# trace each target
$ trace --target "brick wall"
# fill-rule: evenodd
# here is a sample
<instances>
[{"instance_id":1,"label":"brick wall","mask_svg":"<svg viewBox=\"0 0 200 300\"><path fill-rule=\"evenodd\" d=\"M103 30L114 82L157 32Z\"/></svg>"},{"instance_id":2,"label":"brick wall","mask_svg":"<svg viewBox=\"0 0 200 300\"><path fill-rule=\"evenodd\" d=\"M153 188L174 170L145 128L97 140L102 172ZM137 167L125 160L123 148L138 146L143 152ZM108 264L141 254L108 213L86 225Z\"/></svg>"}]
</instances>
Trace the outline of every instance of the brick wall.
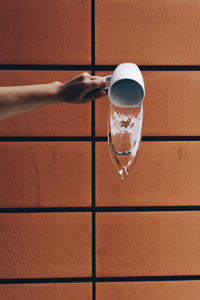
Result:
<instances>
[{"instance_id":1,"label":"brick wall","mask_svg":"<svg viewBox=\"0 0 200 300\"><path fill-rule=\"evenodd\" d=\"M200 104L200 61L199 20L200 4L198 0L166 0L160 1L138 0L0 0L0 86L29 84L50 82L56 80L65 81L84 71L101 76L110 74L120 62L133 62L139 65L143 73L146 89L144 108L143 138L137 162L129 178L122 183L109 157L106 139L107 118L109 103L106 98L84 105L60 104L39 109L0 121L0 296L1 300L56 300L60 299L103 300L148 300L152 299L159 300L199 300L200 290L200 186L199 182L200 172L200 124L199 120Z\"/></svg>"}]
</instances>

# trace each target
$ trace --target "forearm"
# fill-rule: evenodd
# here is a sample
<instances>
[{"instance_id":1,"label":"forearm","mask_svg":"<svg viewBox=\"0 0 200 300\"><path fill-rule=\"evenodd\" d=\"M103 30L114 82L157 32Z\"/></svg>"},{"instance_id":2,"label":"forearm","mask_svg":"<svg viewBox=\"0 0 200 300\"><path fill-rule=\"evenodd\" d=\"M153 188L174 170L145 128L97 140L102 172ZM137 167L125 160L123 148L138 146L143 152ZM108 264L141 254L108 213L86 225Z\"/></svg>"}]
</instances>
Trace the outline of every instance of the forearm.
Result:
<instances>
[{"instance_id":1,"label":"forearm","mask_svg":"<svg viewBox=\"0 0 200 300\"><path fill-rule=\"evenodd\" d=\"M59 82L55 82L47 84L32 85L26 86L0 87L0 119L8 117L36 108L46 105L51 104L62 102L76 103L77 104L86 103L92 100L106 95L105 91L100 89L106 86L105 78L97 76L92 76L85 72L64 83Z\"/></svg>"},{"instance_id":2,"label":"forearm","mask_svg":"<svg viewBox=\"0 0 200 300\"><path fill-rule=\"evenodd\" d=\"M32 85L26 86L4 87L0 87L0 119L7 117L36 108L46 105L60 102L57 96L57 86L61 83L55 82L48 84Z\"/></svg>"}]
</instances>

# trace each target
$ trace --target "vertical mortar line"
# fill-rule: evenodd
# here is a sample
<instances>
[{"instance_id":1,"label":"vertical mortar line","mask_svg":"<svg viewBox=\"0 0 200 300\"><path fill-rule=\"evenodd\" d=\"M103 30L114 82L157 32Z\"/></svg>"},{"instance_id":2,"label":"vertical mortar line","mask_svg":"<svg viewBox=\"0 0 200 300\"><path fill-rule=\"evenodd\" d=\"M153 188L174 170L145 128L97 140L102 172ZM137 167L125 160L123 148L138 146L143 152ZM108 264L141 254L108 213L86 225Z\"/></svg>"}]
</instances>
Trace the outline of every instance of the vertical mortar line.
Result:
<instances>
[{"instance_id":1,"label":"vertical mortar line","mask_svg":"<svg viewBox=\"0 0 200 300\"><path fill-rule=\"evenodd\" d=\"M95 202L95 104L94 99L91 104L91 126L92 148L92 167L91 171L92 177L92 300L96 300L96 227ZM91 0L91 67L92 75L95 75L95 0Z\"/></svg>"}]
</instances>

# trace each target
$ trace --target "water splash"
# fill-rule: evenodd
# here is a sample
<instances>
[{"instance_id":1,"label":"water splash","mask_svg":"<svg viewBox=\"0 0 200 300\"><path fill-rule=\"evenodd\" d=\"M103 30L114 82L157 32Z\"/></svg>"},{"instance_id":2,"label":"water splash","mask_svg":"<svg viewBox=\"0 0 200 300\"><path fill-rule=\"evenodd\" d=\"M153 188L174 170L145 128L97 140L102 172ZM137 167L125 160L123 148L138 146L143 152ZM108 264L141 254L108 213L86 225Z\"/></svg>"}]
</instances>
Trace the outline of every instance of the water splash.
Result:
<instances>
[{"instance_id":1,"label":"water splash","mask_svg":"<svg viewBox=\"0 0 200 300\"><path fill-rule=\"evenodd\" d=\"M140 104L139 106L128 108L117 107L111 104L110 103L110 108L108 124L108 138L109 150L111 158L121 177L121 179L125 179L129 174L136 161L138 151L140 143L141 137L142 126L143 118L143 104Z\"/></svg>"}]
</instances>

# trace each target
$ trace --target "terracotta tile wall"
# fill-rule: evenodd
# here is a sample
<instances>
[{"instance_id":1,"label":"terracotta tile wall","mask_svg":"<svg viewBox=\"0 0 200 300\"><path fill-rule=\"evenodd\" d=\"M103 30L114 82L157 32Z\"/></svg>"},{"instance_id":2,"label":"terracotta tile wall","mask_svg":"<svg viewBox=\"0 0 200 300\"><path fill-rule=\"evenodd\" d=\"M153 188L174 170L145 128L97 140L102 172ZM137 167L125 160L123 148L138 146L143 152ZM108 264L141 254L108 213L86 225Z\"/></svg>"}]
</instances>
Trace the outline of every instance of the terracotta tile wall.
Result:
<instances>
[{"instance_id":1,"label":"terracotta tile wall","mask_svg":"<svg viewBox=\"0 0 200 300\"><path fill-rule=\"evenodd\" d=\"M122 183L112 164L108 151L106 134L109 103L106 97L96 102L83 105L60 104L35 110L0 122L0 299L33 300L39 299L124 300L161 300L199 300L200 290L200 241L200 184L200 124L199 120L200 104L200 63L199 22L200 4L198 0L167 0L161 1L137 0L0 0L0 86L18 85L51 82L56 80L65 81L84 71L101 76L110 74L120 62L134 62L140 66L145 80L146 94L144 109L143 137L137 162L128 180Z\"/></svg>"}]
</instances>

